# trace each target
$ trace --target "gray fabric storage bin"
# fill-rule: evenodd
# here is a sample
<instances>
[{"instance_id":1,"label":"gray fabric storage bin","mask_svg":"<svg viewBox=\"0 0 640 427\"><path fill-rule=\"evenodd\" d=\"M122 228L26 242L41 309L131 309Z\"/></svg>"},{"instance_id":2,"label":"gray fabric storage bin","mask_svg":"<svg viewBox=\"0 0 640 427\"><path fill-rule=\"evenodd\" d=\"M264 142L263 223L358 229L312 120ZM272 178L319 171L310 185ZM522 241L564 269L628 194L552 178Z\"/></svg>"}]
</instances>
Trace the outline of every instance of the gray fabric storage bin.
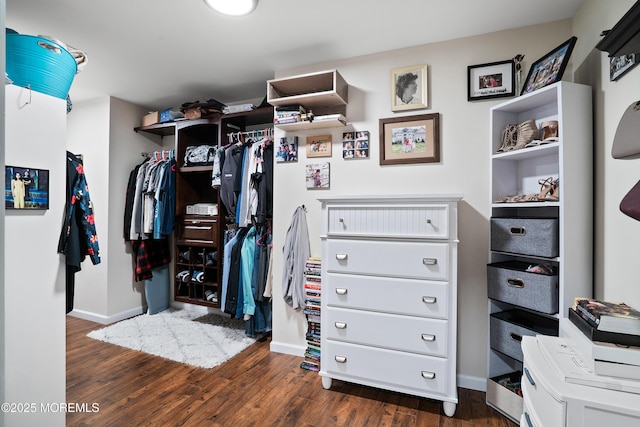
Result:
<instances>
[{"instance_id":1,"label":"gray fabric storage bin","mask_svg":"<svg viewBox=\"0 0 640 427\"><path fill-rule=\"evenodd\" d=\"M558 312L558 276L527 272L526 270L530 264L525 262L517 261L507 261L487 265L488 296L492 299L505 302L548 314L554 314Z\"/></svg>"},{"instance_id":2,"label":"gray fabric storage bin","mask_svg":"<svg viewBox=\"0 0 640 427\"><path fill-rule=\"evenodd\" d=\"M505 252L550 258L558 257L559 253L558 228L558 218L491 218L491 250Z\"/></svg>"},{"instance_id":3,"label":"gray fabric storage bin","mask_svg":"<svg viewBox=\"0 0 640 427\"><path fill-rule=\"evenodd\" d=\"M539 334L546 335L558 336L558 323L556 319L551 319L518 309L515 309L491 314L490 319L490 344L492 348L512 358L521 362L523 361L523 356L521 348L521 341L523 336L534 336Z\"/></svg>"}]
</instances>

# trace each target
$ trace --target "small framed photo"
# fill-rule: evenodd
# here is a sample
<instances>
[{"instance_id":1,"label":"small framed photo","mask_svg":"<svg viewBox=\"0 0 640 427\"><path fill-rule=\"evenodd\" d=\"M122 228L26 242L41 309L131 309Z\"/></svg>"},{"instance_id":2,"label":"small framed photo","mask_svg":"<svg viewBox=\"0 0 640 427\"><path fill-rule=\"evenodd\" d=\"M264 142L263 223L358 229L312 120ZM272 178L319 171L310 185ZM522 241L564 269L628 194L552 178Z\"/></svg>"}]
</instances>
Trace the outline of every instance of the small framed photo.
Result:
<instances>
[{"instance_id":1,"label":"small framed photo","mask_svg":"<svg viewBox=\"0 0 640 427\"><path fill-rule=\"evenodd\" d=\"M428 82L427 69L427 65L419 65L415 66L399 68L391 70L391 111L402 111L420 109L425 109L428 105L428 95L427 88Z\"/></svg>"},{"instance_id":2,"label":"small framed photo","mask_svg":"<svg viewBox=\"0 0 640 427\"><path fill-rule=\"evenodd\" d=\"M439 120L439 113L381 119L379 121L380 145L380 165L406 164L417 163L436 163L440 161Z\"/></svg>"},{"instance_id":3,"label":"small framed photo","mask_svg":"<svg viewBox=\"0 0 640 427\"><path fill-rule=\"evenodd\" d=\"M45 170L27 167L5 166L5 209L25 209L44 210L49 209L49 171Z\"/></svg>"},{"instance_id":4,"label":"small framed photo","mask_svg":"<svg viewBox=\"0 0 640 427\"><path fill-rule=\"evenodd\" d=\"M317 136L311 136L307 137L306 144L306 154L308 158L319 157L331 157L332 153L332 135L321 135Z\"/></svg>"},{"instance_id":5,"label":"small framed photo","mask_svg":"<svg viewBox=\"0 0 640 427\"><path fill-rule=\"evenodd\" d=\"M355 132L343 132L343 159L356 159L369 158L370 135L369 131L359 131Z\"/></svg>"},{"instance_id":6,"label":"small framed photo","mask_svg":"<svg viewBox=\"0 0 640 427\"><path fill-rule=\"evenodd\" d=\"M561 80L578 37L574 36L555 48L533 63L530 69L522 89L521 95L527 94L546 86Z\"/></svg>"},{"instance_id":7,"label":"small framed photo","mask_svg":"<svg viewBox=\"0 0 640 427\"><path fill-rule=\"evenodd\" d=\"M637 65L637 56L634 52L630 54L624 55L610 58L610 81L615 81L621 77Z\"/></svg>"},{"instance_id":8,"label":"small framed photo","mask_svg":"<svg viewBox=\"0 0 640 427\"><path fill-rule=\"evenodd\" d=\"M282 137L279 142L275 156L276 158L276 162L297 162L298 158L298 136L292 137Z\"/></svg>"},{"instance_id":9,"label":"small framed photo","mask_svg":"<svg viewBox=\"0 0 640 427\"><path fill-rule=\"evenodd\" d=\"M468 101L471 101L494 98L509 97L515 95L515 64L513 60L504 61L468 66Z\"/></svg>"},{"instance_id":10,"label":"small framed photo","mask_svg":"<svg viewBox=\"0 0 640 427\"><path fill-rule=\"evenodd\" d=\"M329 161L324 163L315 163L306 165L306 189L326 189L330 188L330 165Z\"/></svg>"}]
</instances>

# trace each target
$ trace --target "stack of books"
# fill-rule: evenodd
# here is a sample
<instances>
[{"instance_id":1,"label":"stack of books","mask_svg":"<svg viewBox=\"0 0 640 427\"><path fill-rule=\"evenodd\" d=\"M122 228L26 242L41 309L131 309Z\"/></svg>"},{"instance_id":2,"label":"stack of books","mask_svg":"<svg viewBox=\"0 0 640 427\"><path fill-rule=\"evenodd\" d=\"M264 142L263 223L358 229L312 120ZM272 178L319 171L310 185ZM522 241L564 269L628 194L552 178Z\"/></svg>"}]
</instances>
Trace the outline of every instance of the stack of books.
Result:
<instances>
[{"instance_id":1,"label":"stack of books","mask_svg":"<svg viewBox=\"0 0 640 427\"><path fill-rule=\"evenodd\" d=\"M307 318L308 327L306 334L307 348L305 352L305 359L299 367L314 371L320 371L320 356L321 318L320 314L321 306L321 261L319 258L311 257L306 261L305 272L305 281L304 285L305 293L305 305L304 312Z\"/></svg>"},{"instance_id":2,"label":"stack of books","mask_svg":"<svg viewBox=\"0 0 640 427\"><path fill-rule=\"evenodd\" d=\"M640 380L640 312L624 303L602 301L589 298L575 298L573 307L569 309L569 319L585 336L595 344L598 354L592 354L594 362L594 372L599 375L629 378Z\"/></svg>"},{"instance_id":3,"label":"stack of books","mask_svg":"<svg viewBox=\"0 0 640 427\"><path fill-rule=\"evenodd\" d=\"M277 124L283 124L296 123L302 120L302 116L306 114L306 109L301 105L291 105L287 106L280 106L275 108L276 116L275 114L274 123Z\"/></svg>"}]
</instances>

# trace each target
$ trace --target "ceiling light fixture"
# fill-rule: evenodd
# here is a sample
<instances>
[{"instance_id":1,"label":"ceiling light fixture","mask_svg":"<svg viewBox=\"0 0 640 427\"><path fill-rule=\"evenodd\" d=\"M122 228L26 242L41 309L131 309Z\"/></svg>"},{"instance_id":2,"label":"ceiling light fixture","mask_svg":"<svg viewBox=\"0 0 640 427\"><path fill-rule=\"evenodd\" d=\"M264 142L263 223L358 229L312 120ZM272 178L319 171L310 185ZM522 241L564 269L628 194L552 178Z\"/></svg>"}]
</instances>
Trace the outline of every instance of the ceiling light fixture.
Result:
<instances>
[{"instance_id":1,"label":"ceiling light fixture","mask_svg":"<svg viewBox=\"0 0 640 427\"><path fill-rule=\"evenodd\" d=\"M258 3L258 0L204 0L204 3L209 7L220 13L231 16L240 16L247 15L254 11Z\"/></svg>"}]
</instances>

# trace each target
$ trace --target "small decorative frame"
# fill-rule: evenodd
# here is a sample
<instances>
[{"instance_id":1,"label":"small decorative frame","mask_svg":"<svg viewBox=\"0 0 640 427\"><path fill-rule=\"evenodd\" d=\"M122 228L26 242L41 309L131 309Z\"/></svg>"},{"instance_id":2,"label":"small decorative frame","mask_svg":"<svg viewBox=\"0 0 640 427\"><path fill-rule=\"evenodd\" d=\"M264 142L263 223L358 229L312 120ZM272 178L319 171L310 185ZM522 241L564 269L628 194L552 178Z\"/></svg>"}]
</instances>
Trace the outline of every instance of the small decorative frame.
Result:
<instances>
[{"instance_id":1,"label":"small decorative frame","mask_svg":"<svg viewBox=\"0 0 640 427\"><path fill-rule=\"evenodd\" d=\"M509 97L515 95L515 64L513 60L504 61L468 66L468 101L471 101L494 98Z\"/></svg>"},{"instance_id":2,"label":"small decorative frame","mask_svg":"<svg viewBox=\"0 0 640 427\"><path fill-rule=\"evenodd\" d=\"M393 69L391 72L391 110L395 112L400 111L423 109L427 108L428 104L428 95L427 91L428 79L427 71L429 67L426 64Z\"/></svg>"},{"instance_id":3,"label":"small decorative frame","mask_svg":"<svg viewBox=\"0 0 640 427\"><path fill-rule=\"evenodd\" d=\"M439 113L379 119L380 151L380 165L423 163L436 163L440 161L439 120Z\"/></svg>"},{"instance_id":4,"label":"small decorative frame","mask_svg":"<svg viewBox=\"0 0 640 427\"><path fill-rule=\"evenodd\" d=\"M312 136L307 137L306 146L306 152L307 158L322 157L332 157L332 135L328 135L324 135Z\"/></svg>"},{"instance_id":5,"label":"small decorative frame","mask_svg":"<svg viewBox=\"0 0 640 427\"><path fill-rule=\"evenodd\" d=\"M355 132L343 132L343 159L356 159L369 158L370 135L369 131L359 131Z\"/></svg>"},{"instance_id":6,"label":"small decorative frame","mask_svg":"<svg viewBox=\"0 0 640 427\"><path fill-rule=\"evenodd\" d=\"M292 137L282 137L279 142L275 156L276 162L280 163L289 162L297 162L298 158L298 136Z\"/></svg>"},{"instance_id":7,"label":"small decorative frame","mask_svg":"<svg viewBox=\"0 0 640 427\"><path fill-rule=\"evenodd\" d=\"M307 164L305 176L306 186L307 189L330 189L330 162L326 162L322 163Z\"/></svg>"},{"instance_id":8,"label":"small decorative frame","mask_svg":"<svg viewBox=\"0 0 640 427\"><path fill-rule=\"evenodd\" d=\"M28 210L44 210L49 209L49 170L26 167L5 166L5 209Z\"/></svg>"},{"instance_id":9,"label":"small decorative frame","mask_svg":"<svg viewBox=\"0 0 640 427\"><path fill-rule=\"evenodd\" d=\"M521 95L526 94L561 80L576 42L577 38L575 35L533 63L529 71L528 75L522 88Z\"/></svg>"},{"instance_id":10,"label":"small decorative frame","mask_svg":"<svg viewBox=\"0 0 640 427\"><path fill-rule=\"evenodd\" d=\"M621 77L637 65L638 61L637 55L634 53L629 54L610 58L610 81L615 81Z\"/></svg>"}]
</instances>

